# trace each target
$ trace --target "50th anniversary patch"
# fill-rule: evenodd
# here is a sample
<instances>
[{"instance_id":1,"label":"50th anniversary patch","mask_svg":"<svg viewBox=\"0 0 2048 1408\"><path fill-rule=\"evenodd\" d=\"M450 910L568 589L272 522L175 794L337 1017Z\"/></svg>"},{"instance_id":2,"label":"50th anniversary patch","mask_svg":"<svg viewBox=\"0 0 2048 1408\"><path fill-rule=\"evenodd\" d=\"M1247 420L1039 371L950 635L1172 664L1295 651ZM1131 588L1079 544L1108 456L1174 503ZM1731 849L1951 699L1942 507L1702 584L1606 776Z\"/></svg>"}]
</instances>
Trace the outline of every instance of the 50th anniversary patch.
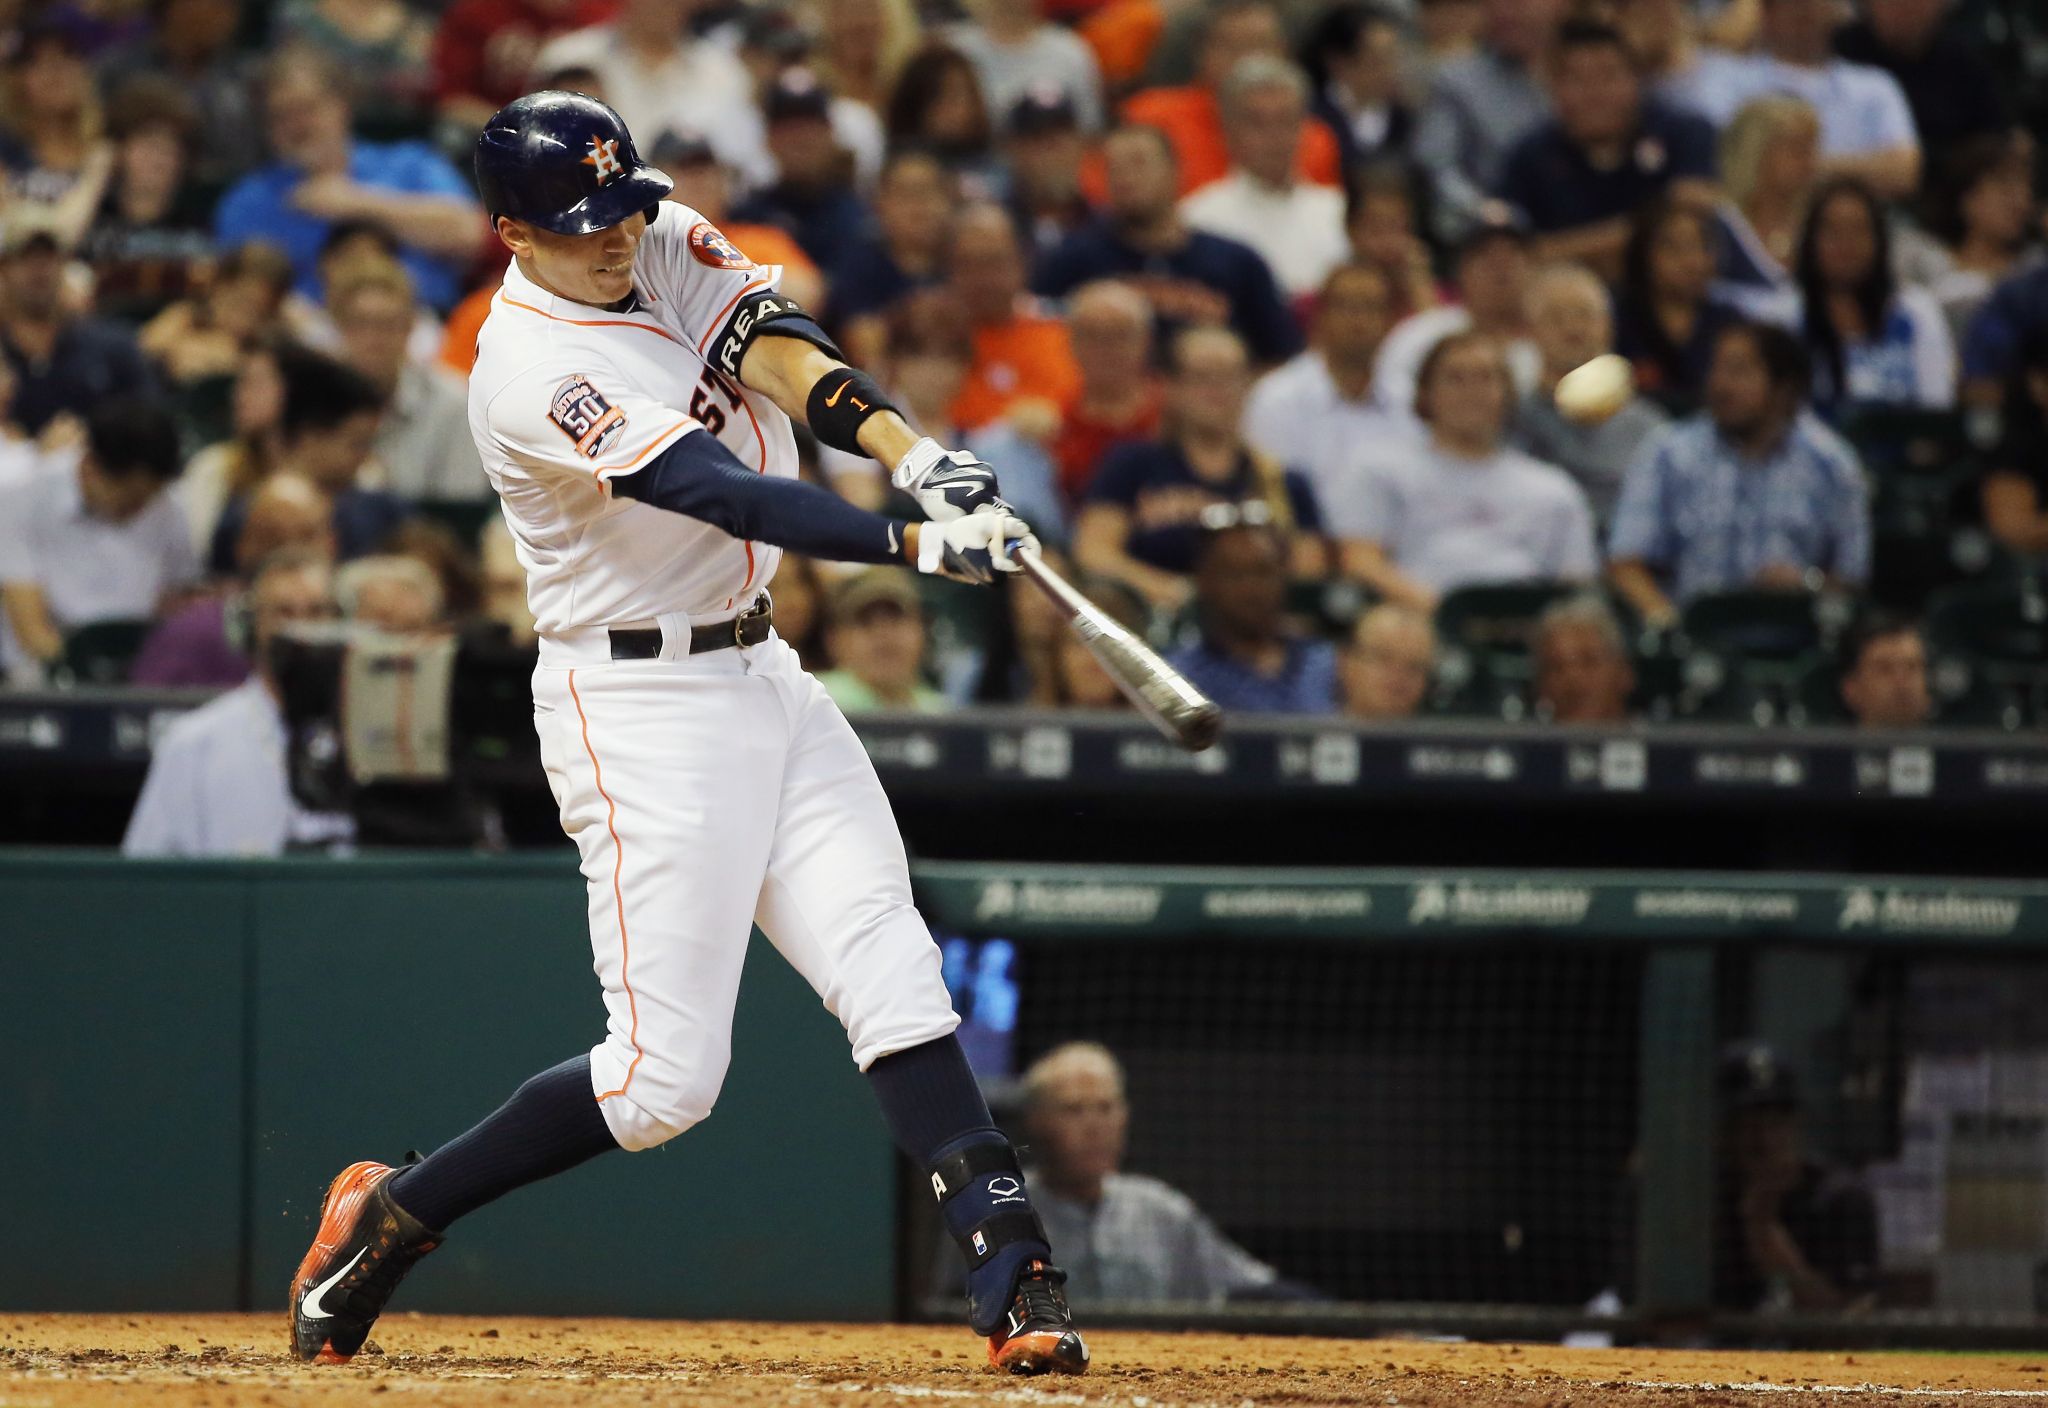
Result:
<instances>
[{"instance_id":1,"label":"50th anniversary patch","mask_svg":"<svg viewBox=\"0 0 2048 1408\"><path fill-rule=\"evenodd\" d=\"M611 405L584 374L574 374L560 384L552 396L549 412L550 418L571 440L580 454L595 460L627 426L624 412Z\"/></svg>"}]
</instances>

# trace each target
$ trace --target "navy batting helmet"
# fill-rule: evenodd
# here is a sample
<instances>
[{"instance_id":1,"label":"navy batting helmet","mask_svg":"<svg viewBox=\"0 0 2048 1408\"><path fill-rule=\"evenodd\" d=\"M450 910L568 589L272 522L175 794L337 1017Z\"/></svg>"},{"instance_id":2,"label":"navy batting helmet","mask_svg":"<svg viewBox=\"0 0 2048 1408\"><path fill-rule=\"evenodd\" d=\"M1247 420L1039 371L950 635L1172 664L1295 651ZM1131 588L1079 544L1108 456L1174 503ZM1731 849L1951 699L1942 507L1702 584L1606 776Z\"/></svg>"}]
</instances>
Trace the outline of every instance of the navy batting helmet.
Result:
<instances>
[{"instance_id":1,"label":"navy batting helmet","mask_svg":"<svg viewBox=\"0 0 2048 1408\"><path fill-rule=\"evenodd\" d=\"M481 197L492 219L506 215L563 235L587 234L624 222L634 211L646 211L651 219L658 204L674 187L669 178L641 161L625 123L611 107L586 95L562 91L544 91L520 97L489 118L476 142L475 169Z\"/></svg>"}]
</instances>

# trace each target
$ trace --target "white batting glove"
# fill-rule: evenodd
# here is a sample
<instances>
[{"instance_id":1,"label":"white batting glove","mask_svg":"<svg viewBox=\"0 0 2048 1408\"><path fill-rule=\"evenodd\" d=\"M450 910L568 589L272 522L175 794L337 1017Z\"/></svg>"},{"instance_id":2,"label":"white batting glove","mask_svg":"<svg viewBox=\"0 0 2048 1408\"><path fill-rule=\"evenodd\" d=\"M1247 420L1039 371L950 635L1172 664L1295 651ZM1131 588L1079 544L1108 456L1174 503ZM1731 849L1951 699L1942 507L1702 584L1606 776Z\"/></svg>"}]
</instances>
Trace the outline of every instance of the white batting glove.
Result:
<instances>
[{"instance_id":1,"label":"white batting glove","mask_svg":"<svg viewBox=\"0 0 2048 1408\"><path fill-rule=\"evenodd\" d=\"M995 469L966 450L949 451L928 436L919 440L901 460L890 478L895 487L911 495L931 521L944 523L984 510L1012 511L999 496Z\"/></svg>"},{"instance_id":2,"label":"white batting glove","mask_svg":"<svg viewBox=\"0 0 2048 1408\"><path fill-rule=\"evenodd\" d=\"M928 522L919 527L917 570L980 586L992 582L995 572L1018 572L1019 566L1010 555L1025 544L1036 545L1027 523L1005 510L986 509L944 522Z\"/></svg>"}]
</instances>

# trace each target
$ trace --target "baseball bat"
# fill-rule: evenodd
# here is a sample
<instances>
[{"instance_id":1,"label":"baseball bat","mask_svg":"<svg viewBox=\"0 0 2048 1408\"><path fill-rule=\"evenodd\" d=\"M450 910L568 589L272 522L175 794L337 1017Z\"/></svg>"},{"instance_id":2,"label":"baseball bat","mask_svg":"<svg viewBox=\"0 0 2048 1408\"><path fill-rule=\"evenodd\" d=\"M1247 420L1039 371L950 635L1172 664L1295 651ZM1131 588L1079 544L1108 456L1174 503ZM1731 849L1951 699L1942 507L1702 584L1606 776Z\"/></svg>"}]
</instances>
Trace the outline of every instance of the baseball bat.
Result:
<instances>
[{"instance_id":1,"label":"baseball bat","mask_svg":"<svg viewBox=\"0 0 2048 1408\"><path fill-rule=\"evenodd\" d=\"M1139 711L1166 737L1188 752L1201 752L1215 743L1222 732L1223 711L1159 655L1068 582L1033 550L1022 547L1013 553L1021 569L1067 618L1070 628Z\"/></svg>"}]
</instances>

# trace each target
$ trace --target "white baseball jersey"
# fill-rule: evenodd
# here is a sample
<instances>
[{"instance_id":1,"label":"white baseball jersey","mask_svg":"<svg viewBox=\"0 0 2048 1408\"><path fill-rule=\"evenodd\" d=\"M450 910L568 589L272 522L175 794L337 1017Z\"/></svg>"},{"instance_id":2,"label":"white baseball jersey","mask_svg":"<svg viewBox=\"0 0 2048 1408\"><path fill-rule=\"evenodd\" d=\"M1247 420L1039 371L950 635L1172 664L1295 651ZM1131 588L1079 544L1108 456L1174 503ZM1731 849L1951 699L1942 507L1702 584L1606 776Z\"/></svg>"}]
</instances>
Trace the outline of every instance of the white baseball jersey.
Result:
<instances>
[{"instance_id":1,"label":"white baseball jersey","mask_svg":"<svg viewBox=\"0 0 2048 1408\"><path fill-rule=\"evenodd\" d=\"M914 907L904 850L872 764L845 717L782 639L688 655L687 619L728 617L771 577L779 554L689 517L610 494L610 477L633 472L683 435L704 427L759 472L794 477L798 465L789 419L766 398L739 386L736 366L750 321L771 300L781 269L756 267L696 212L668 203L639 245L634 310L622 313L555 299L511 267L482 330L471 384L470 423L515 540L543 644L532 687L543 764L586 878L594 969L604 989L607 1035L591 1051L593 1094L621 1147L649 1148L704 1119L726 1075L734 1006L751 925L757 924L843 1022L857 1065L947 1035L956 1025L932 937ZM666 645L661 659L613 660L604 627L660 625Z\"/></svg>"},{"instance_id":2,"label":"white baseball jersey","mask_svg":"<svg viewBox=\"0 0 2048 1408\"><path fill-rule=\"evenodd\" d=\"M637 248L634 309L623 313L576 303L549 294L511 265L480 333L469 393L469 422L488 476L498 492L528 580L529 602L542 637L577 628L646 625L670 614L714 619L738 609L773 576L780 549L733 538L714 526L609 493L610 476L633 472L688 432L707 428L747 465L764 474L794 477L799 467L789 419L767 397L742 387L737 376L739 320L757 298L778 288L783 269L755 265L696 211L665 202Z\"/></svg>"}]
</instances>

